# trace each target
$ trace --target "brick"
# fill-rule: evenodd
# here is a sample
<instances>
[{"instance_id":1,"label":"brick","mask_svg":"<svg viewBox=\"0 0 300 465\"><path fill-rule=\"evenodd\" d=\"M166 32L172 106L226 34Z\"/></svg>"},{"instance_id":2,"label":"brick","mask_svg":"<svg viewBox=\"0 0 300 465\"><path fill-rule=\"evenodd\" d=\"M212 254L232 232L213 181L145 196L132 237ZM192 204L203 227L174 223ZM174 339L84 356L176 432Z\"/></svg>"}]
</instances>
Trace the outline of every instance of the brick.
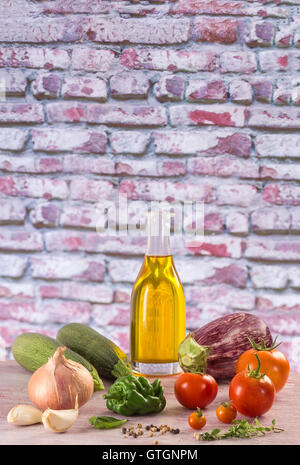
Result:
<instances>
[{"instance_id":1,"label":"brick","mask_svg":"<svg viewBox=\"0 0 300 465\"><path fill-rule=\"evenodd\" d=\"M291 340L291 336L298 335L299 331L299 320L298 313L292 311L290 312L284 311L280 313L279 311L274 312L266 311L259 310L258 313L259 317L264 318L267 322L269 327L272 334L276 334L287 335L290 342ZM296 347L296 351L298 350Z\"/></svg>"},{"instance_id":2,"label":"brick","mask_svg":"<svg viewBox=\"0 0 300 465\"><path fill-rule=\"evenodd\" d=\"M170 18L136 19L113 18L96 17L90 19L87 32L87 36L89 40L103 43L158 44L180 44L188 41L190 26L190 21L185 18L178 18L174 19Z\"/></svg>"},{"instance_id":3,"label":"brick","mask_svg":"<svg viewBox=\"0 0 300 465\"><path fill-rule=\"evenodd\" d=\"M260 107L254 108L249 108L249 118L248 123L249 127L269 128L280 129L300 129L300 109L292 108L271 108L270 106L264 108Z\"/></svg>"},{"instance_id":4,"label":"brick","mask_svg":"<svg viewBox=\"0 0 300 465\"><path fill-rule=\"evenodd\" d=\"M68 188L66 182L60 179L41 178L25 176L14 177L12 176L3 176L0 180L0 193L9 196L19 196L50 199L52 198L57 199L66 199L68 192Z\"/></svg>"},{"instance_id":5,"label":"brick","mask_svg":"<svg viewBox=\"0 0 300 465\"><path fill-rule=\"evenodd\" d=\"M70 76L65 78L62 86L62 94L63 98L70 98L77 97L87 99L92 99L101 101L105 101L107 98L107 88L106 83L103 79L91 77L74 76Z\"/></svg>"},{"instance_id":6,"label":"brick","mask_svg":"<svg viewBox=\"0 0 300 465\"><path fill-rule=\"evenodd\" d=\"M181 280L185 284L209 285L222 284L227 284L235 287L242 288L246 287L248 272L246 267L239 264L235 264L225 259L210 260L206 261L204 267L199 267L198 258L189 258L189 260L184 260L176 259L176 268Z\"/></svg>"},{"instance_id":7,"label":"brick","mask_svg":"<svg viewBox=\"0 0 300 465\"><path fill-rule=\"evenodd\" d=\"M246 258L255 260L278 261L299 261L300 257L300 242L293 240L288 241L264 240L256 240L252 239L247 241L245 254Z\"/></svg>"},{"instance_id":8,"label":"brick","mask_svg":"<svg viewBox=\"0 0 300 465\"><path fill-rule=\"evenodd\" d=\"M26 300L34 298L34 289L32 283L20 282L10 282L0 281L0 299L7 299L14 298L22 300Z\"/></svg>"},{"instance_id":9,"label":"brick","mask_svg":"<svg viewBox=\"0 0 300 465\"><path fill-rule=\"evenodd\" d=\"M287 295L289 294L281 295L265 294L261 296L258 296L256 304L256 308L261 311L271 310L276 312L283 311L287 312L288 311L294 311L296 312L300 310L299 300L298 300L296 295Z\"/></svg>"},{"instance_id":10,"label":"brick","mask_svg":"<svg viewBox=\"0 0 300 465\"><path fill-rule=\"evenodd\" d=\"M253 96L252 93L252 87L250 83L246 81L242 80L235 80L231 81L229 89L230 99L233 103L243 104L248 105L252 103Z\"/></svg>"},{"instance_id":11,"label":"brick","mask_svg":"<svg viewBox=\"0 0 300 465\"><path fill-rule=\"evenodd\" d=\"M122 153L135 154L141 154L146 151L151 139L151 134L149 133L134 131L118 131L112 133L110 137L110 142L113 153L118 154Z\"/></svg>"},{"instance_id":12,"label":"brick","mask_svg":"<svg viewBox=\"0 0 300 465\"><path fill-rule=\"evenodd\" d=\"M20 70L13 70L9 70L0 72L0 80L2 83L4 79L5 92L6 96L14 96L12 95L20 96L24 96L26 92L27 84L27 80L25 74Z\"/></svg>"},{"instance_id":13,"label":"brick","mask_svg":"<svg viewBox=\"0 0 300 465\"><path fill-rule=\"evenodd\" d=\"M250 74L254 73L257 69L257 65L256 56L254 52L243 51L235 52L231 51L227 51L220 54L220 73L241 73Z\"/></svg>"},{"instance_id":14,"label":"brick","mask_svg":"<svg viewBox=\"0 0 300 465\"><path fill-rule=\"evenodd\" d=\"M18 157L13 157L9 155L0 155L0 168L2 171L9 172L32 173L36 173L35 161L33 157L26 157L22 156Z\"/></svg>"},{"instance_id":15,"label":"brick","mask_svg":"<svg viewBox=\"0 0 300 465\"><path fill-rule=\"evenodd\" d=\"M71 179L70 188L70 195L71 199L76 200L81 200L89 202L95 202L100 201L104 199L108 199L112 197L114 191L114 187L112 182L104 180L90 180L86 178L81 177Z\"/></svg>"},{"instance_id":16,"label":"brick","mask_svg":"<svg viewBox=\"0 0 300 465\"><path fill-rule=\"evenodd\" d=\"M300 187L286 184L287 185L281 184L283 185L275 184L268 184L264 189L262 193L262 199L266 202L271 204L280 205L285 205L296 206L300 205Z\"/></svg>"},{"instance_id":17,"label":"brick","mask_svg":"<svg viewBox=\"0 0 300 465\"><path fill-rule=\"evenodd\" d=\"M206 237L201 240L187 240L186 247L189 253L193 255L208 256L222 257L237 258L241 258L242 248L242 241L236 238L224 237Z\"/></svg>"},{"instance_id":18,"label":"brick","mask_svg":"<svg viewBox=\"0 0 300 465\"><path fill-rule=\"evenodd\" d=\"M193 28L192 35L195 41L204 42L214 42L227 44L231 44L237 41L238 28L238 24L237 20L233 19L229 19L204 17L197 17L194 23Z\"/></svg>"},{"instance_id":19,"label":"brick","mask_svg":"<svg viewBox=\"0 0 300 465\"><path fill-rule=\"evenodd\" d=\"M255 21L250 23L250 27L245 39L246 44L250 47L258 47L262 46L263 47L272 46L274 41L275 29L274 24L270 21Z\"/></svg>"},{"instance_id":20,"label":"brick","mask_svg":"<svg viewBox=\"0 0 300 465\"><path fill-rule=\"evenodd\" d=\"M186 97L188 101L193 102L212 102L225 102L227 97L227 93L226 84L221 80L200 80L196 79L190 81L186 91Z\"/></svg>"},{"instance_id":21,"label":"brick","mask_svg":"<svg viewBox=\"0 0 300 465\"><path fill-rule=\"evenodd\" d=\"M111 340L119 347L123 350L124 353L129 354L130 352L130 332L128 327L108 326L108 328L102 327L101 331L103 332L107 331L106 336L107 337ZM97 330L97 326L95 329Z\"/></svg>"},{"instance_id":22,"label":"brick","mask_svg":"<svg viewBox=\"0 0 300 465\"><path fill-rule=\"evenodd\" d=\"M68 281L56 283L51 283L44 284L39 287L39 292L42 299L75 299L81 301L86 301L94 303L111 303L113 299L113 291L111 287L105 284L96 283L96 285L88 283L87 284L83 283Z\"/></svg>"},{"instance_id":23,"label":"brick","mask_svg":"<svg viewBox=\"0 0 300 465\"><path fill-rule=\"evenodd\" d=\"M91 281L100 282L104 280L105 270L105 265L104 261L98 258L94 260L90 258L69 256L67 260L65 256L56 256L52 255L50 256L31 257L30 262L31 263L32 277L36 279L56 280L59 279L71 279L81 281Z\"/></svg>"},{"instance_id":24,"label":"brick","mask_svg":"<svg viewBox=\"0 0 300 465\"><path fill-rule=\"evenodd\" d=\"M160 154L177 155L188 155L201 154L205 155L228 154L244 157L250 156L251 143L251 139L249 135L238 132L228 132L212 131L203 133L199 131L193 131L171 130L167 132L155 132L154 135L156 153Z\"/></svg>"},{"instance_id":25,"label":"brick","mask_svg":"<svg viewBox=\"0 0 300 465\"><path fill-rule=\"evenodd\" d=\"M279 27L276 32L275 43L277 47L281 47L284 48L289 47L292 45L294 32L294 25L290 25L280 24Z\"/></svg>"},{"instance_id":26,"label":"brick","mask_svg":"<svg viewBox=\"0 0 300 465\"><path fill-rule=\"evenodd\" d=\"M196 105L192 107L187 105L179 105L170 107L170 117L172 126L190 126L213 125L222 126L243 127L245 126L246 110L242 107L236 107L223 104L213 105L209 106L201 105Z\"/></svg>"},{"instance_id":27,"label":"brick","mask_svg":"<svg viewBox=\"0 0 300 465\"><path fill-rule=\"evenodd\" d=\"M170 161L166 160L159 163L158 162L157 171L159 176L178 176L185 175L186 173L186 163L183 161L172 160Z\"/></svg>"},{"instance_id":28,"label":"brick","mask_svg":"<svg viewBox=\"0 0 300 465\"><path fill-rule=\"evenodd\" d=\"M279 289L283 289L287 286L288 278L288 273L286 269L279 266L268 266L256 265L251 268L250 274L253 287L257 289L262 288Z\"/></svg>"},{"instance_id":29,"label":"brick","mask_svg":"<svg viewBox=\"0 0 300 465\"><path fill-rule=\"evenodd\" d=\"M128 104L119 106L111 104L107 104L103 105L99 104L89 104L87 111L87 121L90 123L94 123L111 125L122 126L165 126L167 123L166 109L161 106L128 105Z\"/></svg>"},{"instance_id":30,"label":"brick","mask_svg":"<svg viewBox=\"0 0 300 465\"><path fill-rule=\"evenodd\" d=\"M290 209L291 219L291 223L290 228L291 232L298 233L300 229L300 216L299 209L292 209L291 211Z\"/></svg>"},{"instance_id":31,"label":"brick","mask_svg":"<svg viewBox=\"0 0 300 465\"><path fill-rule=\"evenodd\" d=\"M40 309L36 307L35 303L32 301L24 301L14 300L9 302L0 302L0 320L4 320L9 319L26 322L33 323L45 323L46 315L43 315Z\"/></svg>"},{"instance_id":32,"label":"brick","mask_svg":"<svg viewBox=\"0 0 300 465\"><path fill-rule=\"evenodd\" d=\"M29 134L27 130L18 129L14 128L8 128L2 127L4 128L0 128L0 150L20 151L24 149L26 143L29 137Z\"/></svg>"},{"instance_id":33,"label":"brick","mask_svg":"<svg viewBox=\"0 0 300 465\"><path fill-rule=\"evenodd\" d=\"M74 322L85 324L89 324L91 315L91 305L85 302L69 301L56 301L55 303L51 303L45 302L42 306L42 310L45 315L45 317L49 323L59 323L64 324Z\"/></svg>"},{"instance_id":34,"label":"brick","mask_svg":"<svg viewBox=\"0 0 300 465\"><path fill-rule=\"evenodd\" d=\"M243 184L238 184L232 185L228 184L224 184L217 187L217 205L229 205L245 207L252 205L255 201L257 196L257 189L255 186Z\"/></svg>"},{"instance_id":35,"label":"brick","mask_svg":"<svg viewBox=\"0 0 300 465\"><path fill-rule=\"evenodd\" d=\"M276 157L280 158L291 157L300 157L300 137L296 134L286 134L288 135L280 134L281 135L273 134L265 134L256 136L255 141L255 146L258 157Z\"/></svg>"},{"instance_id":36,"label":"brick","mask_svg":"<svg viewBox=\"0 0 300 465\"><path fill-rule=\"evenodd\" d=\"M220 156L218 157L203 157L193 158L188 160L188 172L198 175L205 175L214 176L229 177L236 176L242 178L259 178L259 167L256 163L251 160L245 160L236 158L232 158L227 156Z\"/></svg>"},{"instance_id":37,"label":"brick","mask_svg":"<svg viewBox=\"0 0 300 465\"><path fill-rule=\"evenodd\" d=\"M124 288L122 287L123 288L119 288L114 291L114 302L119 303L130 303L131 297L131 289Z\"/></svg>"},{"instance_id":38,"label":"brick","mask_svg":"<svg viewBox=\"0 0 300 465\"><path fill-rule=\"evenodd\" d=\"M148 77L143 73L136 73L132 74L128 72L129 73L119 73L111 77L110 82L110 86L111 96L118 99L147 98L148 92L149 92L150 84Z\"/></svg>"},{"instance_id":39,"label":"brick","mask_svg":"<svg viewBox=\"0 0 300 465\"><path fill-rule=\"evenodd\" d=\"M227 231L231 234L238 235L247 235L249 231L248 216L242 212L236 211L231 211L227 214L226 219L226 227Z\"/></svg>"},{"instance_id":40,"label":"brick","mask_svg":"<svg viewBox=\"0 0 300 465\"><path fill-rule=\"evenodd\" d=\"M63 128L41 128L32 130L33 147L35 151L56 152L64 151L63 152L71 151L82 153L104 153L106 150L106 144L107 140L105 132L101 130L73 129L68 128L68 132Z\"/></svg>"},{"instance_id":41,"label":"brick","mask_svg":"<svg viewBox=\"0 0 300 465\"><path fill-rule=\"evenodd\" d=\"M290 80L284 79L280 79L282 80L277 80L276 84L274 88L273 97L273 103L277 104L278 105L285 105L290 103L292 95L292 89Z\"/></svg>"},{"instance_id":42,"label":"brick","mask_svg":"<svg viewBox=\"0 0 300 465\"><path fill-rule=\"evenodd\" d=\"M245 310L253 310L255 303L255 296L250 292L246 290L235 289L229 286L221 285L216 285L207 287L205 286L201 287L199 286L191 288L187 294L188 299L191 303L196 302L206 303L221 304L230 307L234 309Z\"/></svg>"},{"instance_id":43,"label":"brick","mask_svg":"<svg viewBox=\"0 0 300 465\"><path fill-rule=\"evenodd\" d=\"M61 159L59 158L54 157L50 156L52 157L43 157L36 160L36 169L38 173L59 173L63 171L63 163Z\"/></svg>"},{"instance_id":44,"label":"brick","mask_svg":"<svg viewBox=\"0 0 300 465\"><path fill-rule=\"evenodd\" d=\"M39 74L32 84L32 92L34 96L38 99L53 98L59 98L60 88L61 84L59 76L52 73L48 74Z\"/></svg>"},{"instance_id":45,"label":"brick","mask_svg":"<svg viewBox=\"0 0 300 465\"><path fill-rule=\"evenodd\" d=\"M267 73L279 71L290 72L295 72L300 70L299 60L300 54L298 51L273 50L268 50L260 52L259 57L260 66L262 71Z\"/></svg>"},{"instance_id":46,"label":"brick","mask_svg":"<svg viewBox=\"0 0 300 465\"><path fill-rule=\"evenodd\" d=\"M157 99L162 102L167 101L181 101L184 97L185 81L182 77L174 75L166 75L161 77L159 81L155 84L154 89L154 94Z\"/></svg>"},{"instance_id":47,"label":"brick","mask_svg":"<svg viewBox=\"0 0 300 465\"><path fill-rule=\"evenodd\" d=\"M130 319L130 309L128 305L121 304L117 304L107 305L93 305L93 318L96 325L108 326L112 325L119 326L128 326L128 322Z\"/></svg>"},{"instance_id":48,"label":"brick","mask_svg":"<svg viewBox=\"0 0 300 465\"><path fill-rule=\"evenodd\" d=\"M89 72L105 72L111 69L114 61L115 55L114 51L106 49L94 49L83 47L74 48L72 55L72 68L75 70L81 70Z\"/></svg>"},{"instance_id":49,"label":"brick","mask_svg":"<svg viewBox=\"0 0 300 465\"><path fill-rule=\"evenodd\" d=\"M95 229L98 221L102 217L97 209L93 207L71 206L67 206L65 205L61 214L60 222L62 226L73 227L78 227L86 229Z\"/></svg>"},{"instance_id":50,"label":"brick","mask_svg":"<svg viewBox=\"0 0 300 465\"><path fill-rule=\"evenodd\" d=\"M289 231L290 225L291 220L289 211L283 208L282 209L278 208L261 208L252 212L251 216L252 222L252 228L254 232L259 233L269 234L287 232Z\"/></svg>"},{"instance_id":51,"label":"brick","mask_svg":"<svg viewBox=\"0 0 300 465\"><path fill-rule=\"evenodd\" d=\"M292 288L299 289L300 287L300 277L299 268L298 266L296 267L292 267L288 269L288 276L291 289Z\"/></svg>"},{"instance_id":52,"label":"brick","mask_svg":"<svg viewBox=\"0 0 300 465\"><path fill-rule=\"evenodd\" d=\"M128 236L122 237L105 236L105 234L96 234L91 232L65 231L54 231L46 233L45 239L47 250L51 252L56 251L81 251L103 253L112 253L122 255L143 255L146 247L146 237L141 236L133 237Z\"/></svg>"},{"instance_id":53,"label":"brick","mask_svg":"<svg viewBox=\"0 0 300 465\"><path fill-rule=\"evenodd\" d=\"M269 103L272 101L273 89L273 82L264 78L265 79L256 79L252 81L252 86L254 90L256 100L263 103Z\"/></svg>"},{"instance_id":54,"label":"brick","mask_svg":"<svg viewBox=\"0 0 300 465\"><path fill-rule=\"evenodd\" d=\"M64 70L68 68L70 61L68 53L66 50L51 48L23 47L17 47L15 48L0 48L0 67L10 67L14 68L18 67L44 69L50 70L55 69L60 69Z\"/></svg>"},{"instance_id":55,"label":"brick","mask_svg":"<svg viewBox=\"0 0 300 465\"><path fill-rule=\"evenodd\" d=\"M7 254L1 254L0 257L1 266L0 271L0 276L4 277L13 278L19 278L23 276L27 266L27 257L23 257L15 255Z\"/></svg>"},{"instance_id":56,"label":"brick","mask_svg":"<svg viewBox=\"0 0 300 465\"><path fill-rule=\"evenodd\" d=\"M274 164L267 164L261 165L261 169L260 176L263 179L268 179L289 180L300 180L300 165L295 163L293 165L287 164L278 164L272 163Z\"/></svg>"},{"instance_id":57,"label":"brick","mask_svg":"<svg viewBox=\"0 0 300 465\"><path fill-rule=\"evenodd\" d=\"M120 60L122 65L128 68L137 69L156 70L177 72L178 71L194 72L201 71L214 71L217 66L217 60L214 52L206 51L201 51L178 49L170 49L166 50L162 49L140 49L128 48L123 51Z\"/></svg>"},{"instance_id":58,"label":"brick","mask_svg":"<svg viewBox=\"0 0 300 465\"><path fill-rule=\"evenodd\" d=\"M127 160L125 161L120 161L116 163L116 173L123 176L123 175L130 176L128 175L143 176L159 176L159 173L156 161L154 160Z\"/></svg>"},{"instance_id":59,"label":"brick","mask_svg":"<svg viewBox=\"0 0 300 465\"><path fill-rule=\"evenodd\" d=\"M55 18L47 17L31 18L25 17L18 21L17 16L14 20L1 18L0 27L0 41L12 43L16 42L27 43L34 43L39 44L61 42L74 42L83 38L84 30L82 20L67 17Z\"/></svg>"},{"instance_id":60,"label":"brick","mask_svg":"<svg viewBox=\"0 0 300 465\"><path fill-rule=\"evenodd\" d=\"M109 12L111 10L111 6L108 2L104 2L97 0L96 1L76 0L75 2L72 0L57 0L54 2L50 1L46 1L40 2L43 13L48 14L56 14L79 13L89 13L100 14Z\"/></svg>"},{"instance_id":61,"label":"brick","mask_svg":"<svg viewBox=\"0 0 300 465\"><path fill-rule=\"evenodd\" d=\"M26 206L19 200L14 200L9 202L5 199L0 199L0 224L24 224L25 219L26 215Z\"/></svg>"},{"instance_id":62,"label":"brick","mask_svg":"<svg viewBox=\"0 0 300 465\"><path fill-rule=\"evenodd\" d=\"M30 215L30 219L32 223L35 227L55 227L58 225L60 212L59 207L52 203L49 202L45 203L39 203L31 210Z\"/></svg>"},{"instance_id":63,"label":"brick","mask_svg":"<svg viewBox=\"0 0 300 465\"><path fill-rule=\"evenodd\" d=\"M43 106L38 104L18 103L2 103L0 106L0 123L11 123L15 124L20 123L41 123L44 121Z\"/></svg>"},{"instance_id":64,"label":"brick","mask_svg":"<svg viewBox=\"0 0 300 465\"><path fill-rule=\"evenodd\" d=\"M221 213L217 211L211 210L209 211L205 211L204 214L204 232L213 233L221 233L223 230L223 217Z\"/></svg>"},{"instance_id":65,"label":"brick","mask_svg":"<svg viewBox=\"0 0 300 465\"><path fill-rule=\"evenodd\" d=\"M79 174L84 173L107 174L115 175L115 163L112 159L102 157L100 158L91 157L84 155L83 156L77 155L67 155L63 157L63 171L67 173L77 173Z\"/></svg>"},{"instance_id":66,"label":"brick","mask_svg":"<svg viewBox=\"0 0 300 465\"><path fill-rule=\"evenodd\" d=\"M46 108L47 116L49 123L58 122L70 122L74 123L87 121L86 107L84 104L77 102L59 102L61 101L53 103L49 103Z\"/></svg>"},{"instance_id":67,"label":"brick","mask_svg":"<svg viewBox=\"0 0 300 465\"><path fill-rule=\"evenodd\" d=\"M0 235L0 250L5 251L30 251L34 252L43 250L43 245L42 238L40 234L36 232L29 232L21 230L6 230L2 228Z\"/></svg>"},{"instance_id":68,"label":"brick","mask_svg":"<svg viewBox=\"0 0 300 465\"><path fill-rule=\"evenodd\" d=\"M210 185L206 184L198 184L164 181L147 181L125 180L120 183L119 193L127 195L129 199L136 200L166 200L170 202L182 200L204 201L204 202L208 203L212 201L212 190Z\"/></svg>"},{"instance_id":69,"label":"brick","mask_svg":"<svg viewBox=\"0 0 300 465\"><path fill-rule=\"evenodd\" d=\"M134 260L125 258L127 259L115 259L110 261L108 266L109 274L110 278L112 282L125 282L132 283L135 281L142 264L140 260Z\"/></svg>"},{"instance_id":70,"label":"brick","mask_svg":"<svg viewBox=\"0 0 300 465\"><path fill-rule=\"evenodd\" d=\"M288 14L284 8L273 6L267 6L256 3L252 5L250 5L243 1L230 1L216 0L207 2L206 0L179 0L171 6L171 13L193 15L199 15L203 14L220 15L243 16L260 16L265 17L269 16L273 17L284 17Z\"/></svg>"}]
</instances>

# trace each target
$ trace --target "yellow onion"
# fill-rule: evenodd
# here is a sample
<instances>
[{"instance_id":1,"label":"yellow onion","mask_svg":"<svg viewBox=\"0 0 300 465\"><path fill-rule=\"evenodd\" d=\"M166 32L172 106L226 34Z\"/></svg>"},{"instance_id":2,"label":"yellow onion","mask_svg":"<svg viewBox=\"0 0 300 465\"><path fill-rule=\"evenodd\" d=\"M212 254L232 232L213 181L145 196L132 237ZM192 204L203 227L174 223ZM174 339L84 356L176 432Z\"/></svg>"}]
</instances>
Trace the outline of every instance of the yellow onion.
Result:
<instances>
[{"instance_id":1,"label":"yellow onion","mask_svg":"<svg viewBox=\"0 0 300 465\"><path fill-rule=\"evenodd\" d=\"M94 389L94 384L92 376L86 368L81 364L65 358L63 354L66 349L65 347L58 347L52 358L49 358L48 362L35 371L31 377L28 386L28 391L30 399L36 406L42 410L50 409L57 410L75 409L76 397L78 397L78 408L85 404L92 396Z\"/></svg>"}]
</instances>

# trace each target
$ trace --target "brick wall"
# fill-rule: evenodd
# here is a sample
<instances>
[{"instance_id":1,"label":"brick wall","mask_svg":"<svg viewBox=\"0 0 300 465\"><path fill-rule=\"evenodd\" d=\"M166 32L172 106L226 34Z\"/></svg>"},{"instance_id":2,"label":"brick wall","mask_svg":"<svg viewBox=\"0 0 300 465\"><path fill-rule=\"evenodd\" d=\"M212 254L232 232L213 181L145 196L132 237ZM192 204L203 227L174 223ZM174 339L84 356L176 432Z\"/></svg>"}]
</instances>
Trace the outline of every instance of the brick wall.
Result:
<instances>
[{"instance_id":1,"label":"brick wall","mask_svg":"<svg viewBox=\"0 0 300 465\"><path fill-rule=\"evenodd\" d=\"M136 235L100 237L95 230L98 217L97 202L112 199L119 193L127 194L132 224L139 219L139 200L200 200L205 202L205 241L194 248L185 247L183 240L173 244L176 264L185 287L188 329L193 329L214 318L233 311L249 311L262 316L283 342L282 348L291 360L292 368L300 372L300 209L300 78L300 1L210 0L147 1L53 0L45 1L9 0L0 4L0 264L0 358L11 357L9 349L15 336L27 330L41 331L53 336L62 324L73 320L91 324L128 350L128 325L130 292L145 250L145 237Z\"/></svg>"}]
</instances>

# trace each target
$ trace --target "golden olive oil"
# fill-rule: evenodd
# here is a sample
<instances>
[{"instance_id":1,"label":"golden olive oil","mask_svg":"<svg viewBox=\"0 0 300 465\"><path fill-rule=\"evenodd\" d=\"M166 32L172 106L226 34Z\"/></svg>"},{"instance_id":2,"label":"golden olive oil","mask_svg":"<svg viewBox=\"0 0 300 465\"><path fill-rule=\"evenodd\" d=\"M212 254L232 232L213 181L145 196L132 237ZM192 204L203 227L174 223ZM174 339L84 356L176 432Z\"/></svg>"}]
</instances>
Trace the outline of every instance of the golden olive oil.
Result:
<instances>
[{"instance_id":1,"label":"golden olive oil","mask_svg":"<svg viewBox=\"0 0 300 465\"><path fill-rule=\"evenodd\" d=\"M138 373L152 375L167 375L179 372L178 361L178 347L185 337L185 299L183 289L174 264L170 249L169 237L166 231L164 215L160 212L155 214L150 220L147 251L140 271L133 288L131 300L131 358L134 370ZM158 234L154 234L154 226L158 228Z\"/></svg>"}]
</instances>

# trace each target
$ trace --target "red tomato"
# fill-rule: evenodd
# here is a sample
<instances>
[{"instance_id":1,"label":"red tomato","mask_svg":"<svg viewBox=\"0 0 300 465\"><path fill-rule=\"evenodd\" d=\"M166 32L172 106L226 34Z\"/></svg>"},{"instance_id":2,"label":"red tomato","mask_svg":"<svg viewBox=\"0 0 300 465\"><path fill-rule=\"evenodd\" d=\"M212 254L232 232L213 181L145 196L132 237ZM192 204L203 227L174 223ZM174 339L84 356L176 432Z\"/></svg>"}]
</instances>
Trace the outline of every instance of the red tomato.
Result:
<instances>
[{"instance_id":1,"label":"red tomato","mask_svg":"<svg viewBox=\"0 0 300 465\"><path fill-rule=\"evenodd\" d=\"M290 368L288 360L285 355L274 347L276 340L270 348L266 348L263 344L259 346L252 342L253 348L246 351L239 358L236 367L236 373L247 370L248 364L252 370L256 367L256 361L255 354L259 355L261 366L260 370L266 373L269 378L273 381L276 391L279 392L285 385L289 376Z\"/></svg>"},{"instance_id":2,"label":"red tomato","mask_svg":"<svg viewBox=\"0 0 300 465\"><path fill-rule=\"evenodd\" d=\"M210 404L215 398L217 394L218 390L218 386L216 380L211 376L207 374L202 375L193 373L181 373L177 379L174 387L175 395L179 403L185 407L191 409L203 408Z\"/></svg>"},{"instance_id":3,"label":"red tomato","mask_svg":"<svg viewBox=\"0 0 300 465\"><path fill-rule=\"evenodd\" d=\"M257 369L238 372L231 381L229 388L229 397L236 408L241 414L251 417L259 416L267 412L272 406L276 393L274 385L271 379L266 375L259 372L260 364L258 356L256 355L258 362Z\"/></svg>"},{"instance_id":4,"label":"red tomato","mask_svg":"<svg viewBox=\"0 0 300 465\"><path fill-rule=\"evenodd\" d=\"M202 413L201 409L199 408L196 409L198 410L194 412L189 415L188 420L189 424L193 429L197 429L197 430L201 429L205 426L206 422L206 418Z\"/></svg>"},{"instance_id":5,"label":"red tomato","mask_svg":"<svg viewBox=\"0 0 300 465\"><path fill-rule=\"evenodd\" d=\"M232 423L232 421L236 418L237 414L237 410L235 406L231 403L227 402L222 402L218 407L216 411L217 418L222 422L227 424Z\"/></svg>"}]
</instances>

